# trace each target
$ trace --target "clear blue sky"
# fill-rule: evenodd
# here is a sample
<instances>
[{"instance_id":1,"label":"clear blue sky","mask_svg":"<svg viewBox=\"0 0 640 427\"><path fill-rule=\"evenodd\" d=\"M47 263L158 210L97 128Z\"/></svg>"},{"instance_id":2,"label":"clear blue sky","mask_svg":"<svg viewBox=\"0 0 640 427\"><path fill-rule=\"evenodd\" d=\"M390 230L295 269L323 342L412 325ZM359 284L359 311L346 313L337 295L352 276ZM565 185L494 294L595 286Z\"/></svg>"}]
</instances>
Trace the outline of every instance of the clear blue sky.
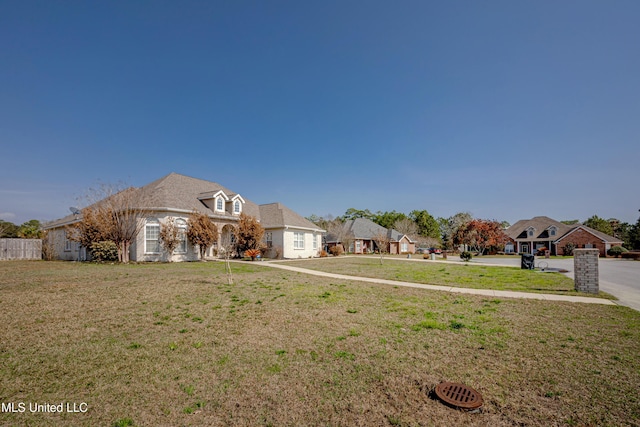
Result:
<instances>
[{"instance_id":1,"label":"clear blue sky","mask_svg":"<svg viewBox=\"0 0 640 427\"><path fill-rule=\"evenodd\" d=\"M640 1L627 1L279 1L18 1L0 2L0 219L20 223L32 218L47 220L64 216L88 188L100 182L141 186L172 172L215 181L258 203L281 202L303 215L341 215L349 207L374 211L426 209L436 217L467 210L477 217L510 221L540 215L583 220L594 214L636 222L640 200Z\"/></svg>"}]
</instances>

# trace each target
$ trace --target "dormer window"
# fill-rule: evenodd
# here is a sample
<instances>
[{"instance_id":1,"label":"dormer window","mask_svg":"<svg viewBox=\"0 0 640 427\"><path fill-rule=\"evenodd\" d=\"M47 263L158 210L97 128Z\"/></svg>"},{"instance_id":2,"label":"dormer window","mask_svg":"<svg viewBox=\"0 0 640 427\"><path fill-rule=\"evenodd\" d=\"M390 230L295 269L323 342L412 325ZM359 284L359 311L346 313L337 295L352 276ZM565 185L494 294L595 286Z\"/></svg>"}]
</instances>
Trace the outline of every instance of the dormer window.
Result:
<instances>
[{"instance_id":1,"label":"dormer window","mask_svg":"<svg viewBox=\"0 0 640 427\"><path fill-rule=\"evenodd\" d=\"M217 197L216 200L216 211L224 212L224 202L222 197Z\"/></svg>"},{"instance_id":2,"label":"dormer window","mask_svg":"<svg viewBox=\"0 0 640 427\"><path fill-rule=\"evenodd\" d=\"M535 229L533 227L529 227L527 230L527 236L530 237L534 237L534 233Z\"/></svg>"},{"instance_id":3,"label":"dormer window","mask_svg":"<svg viewBox=\"0 0 640 427\"><path fill-rule=\"evenodd\" d=\"M549 231L549 235L551 236L555 236L557 231L556 227L550 227Z\"/></svg>"},{"instance_id":4,"label":"dormer window","mask_svg":"<svg viewBox=\"0 0 640 427\"><path fill-rule=\"evenodd\" d=\"M234 215L238 215L242 212L243 206L245 202L243 198L239 195L237 194L232 197L231 196L231 201L227 208L228 212Z\"/></svg>"}]
</instances>

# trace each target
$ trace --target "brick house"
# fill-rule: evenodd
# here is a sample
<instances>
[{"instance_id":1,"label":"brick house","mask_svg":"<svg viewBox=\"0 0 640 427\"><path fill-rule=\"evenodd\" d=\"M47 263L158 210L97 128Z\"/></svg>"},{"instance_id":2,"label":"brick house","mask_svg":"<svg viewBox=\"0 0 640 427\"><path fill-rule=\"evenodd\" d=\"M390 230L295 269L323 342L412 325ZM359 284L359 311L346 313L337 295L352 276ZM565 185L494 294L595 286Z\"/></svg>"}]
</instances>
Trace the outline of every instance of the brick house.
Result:
<instances>
[{"instance_id":1,"label":"brick house","mask_svg":"<svg viewBox=\"0 0 640 427\"><path fill-rule=\"evenodd\" d=\"M379 234L386 235L389 239L389 245L385 250L391 254L411 254L415 253L415 242L411 240L408 236L404 235L396 230L383 227L366 218L357 218L353 220L347 220L343 225L344 231L344 235L349 237L348 247L343 248L351 253L360 254L372 253L378 250L375 238ZM329 234L326 237L327 248L346 243L338 240L333 235Z\"/></svg>"},{"instance_id":2,"label":"brick house","mask_svg":"<svg viewBox=\"0 0 640 427\"><path fill-rule=\"evenodd\" d=\"M601 257L606 257L609 249L614 246L622 246L623 242L619 239L583 225L576 225L567 233L554 242L564 255L564 247L569 242L574 244L576 248L598 248Z\"/></svg>"},{"instance_id":3,"label":"brick house","mask_svg":"<svg viewBox=\"0 0 640 427\"><path fill-rule=\"evenodd\" d=\"M505 246L505 253L535 253L542 248L547 248L551 255L564 255L567 244L572 243L577 248L597 248L600 252L600 256L605 257L608 250L612 247L624 243L619 239L580 224L568 225L545 216L538 216L531 219L519 220L505 231L510 240Z\"/></svg>"}]
</instances>

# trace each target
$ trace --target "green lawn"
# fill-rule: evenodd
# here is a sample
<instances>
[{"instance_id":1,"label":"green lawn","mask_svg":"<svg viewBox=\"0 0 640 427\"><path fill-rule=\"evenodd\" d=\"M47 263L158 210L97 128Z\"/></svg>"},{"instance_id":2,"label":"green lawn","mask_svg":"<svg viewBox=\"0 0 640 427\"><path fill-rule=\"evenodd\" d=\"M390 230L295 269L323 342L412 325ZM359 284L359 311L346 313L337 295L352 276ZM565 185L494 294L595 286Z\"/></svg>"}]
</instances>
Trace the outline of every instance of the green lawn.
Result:
<instances>
[{"instance_id":1,"label":"green lawn","mask_svg":"<svg viewBox=\"0 0 640 427\"><path fill-rule=\"evenodd\" d=\"M223 265L217 262L127 265L103 265L56 262L0 262L0 321L3 326L0 342L0 402L88 404L87 413L0 413L0 425L60 426L259 425L295 426L304 425L450 425L505 426L592 425L631 426L640 424L640 313L625 307L483 297L326 279L262 267L260 263L233 265L235 284L227 285ZM478 390L486 401L481 414L469 414L450 409L429 396L440 381L461 381Z\"/></svg>"},{"instance_id":2,"label":"green lawn","mask_svg":"<svg viewBox=\"0 0 640 427\"><path fill-rule=\"evenodd\" d=\"M384 258L382 266L379 259L359 257L334 257L326 259L296 261L291 264L298 267L341 274L436 285L471 288L560 294L567 295L594 296L590 294L579 293L574 290L574 281L560 273L542 273L538 271L526 270L510 267L501 267L466 264L462 265L458 264L437 263L426 261L411 261L395 258ZM614 298L607 294L602 292L597 296L601 297Z\"/></svg>"}]
</instances>

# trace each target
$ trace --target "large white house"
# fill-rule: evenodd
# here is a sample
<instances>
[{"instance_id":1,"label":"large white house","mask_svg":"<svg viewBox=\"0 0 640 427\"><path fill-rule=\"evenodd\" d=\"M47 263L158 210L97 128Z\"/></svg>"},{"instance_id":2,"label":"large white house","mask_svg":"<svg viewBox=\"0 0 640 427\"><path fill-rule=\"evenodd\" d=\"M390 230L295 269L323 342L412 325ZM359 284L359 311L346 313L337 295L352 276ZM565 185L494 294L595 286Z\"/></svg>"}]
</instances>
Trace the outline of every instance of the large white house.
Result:
<instances>
[{"instance_id":1,"label":"large white house","mask_svg":"<svg viewBox=\"0 0 640 427\"><path fill-rule=\"evenodd\" d=\"M172 173L136 190L141 193L145 211L150 212L144 220L144 225L130 249L130 260L135 261L186 261L199 259L199 251L186 240L187 221L191 213L195 211L208 215L217 226L221 236L228 232L237 223L241 213L255 217L265 230L264 241L268 249L267 257L305 258L318 256L322 243L323 230L280 203L258 205L236 193L214 182L198 179L175 173ZM74 214L46 224L43 229L48 230L58 259L75 260L86 258L86 249L67 239L67 226L81 220L81 214ZM171 218L178 227L183 230L181 243L172 254L167 254L162 248L159 238L161 225ZM205 255L212 258L218 253L215 245Z\"/></svg>"}]
</instances>

